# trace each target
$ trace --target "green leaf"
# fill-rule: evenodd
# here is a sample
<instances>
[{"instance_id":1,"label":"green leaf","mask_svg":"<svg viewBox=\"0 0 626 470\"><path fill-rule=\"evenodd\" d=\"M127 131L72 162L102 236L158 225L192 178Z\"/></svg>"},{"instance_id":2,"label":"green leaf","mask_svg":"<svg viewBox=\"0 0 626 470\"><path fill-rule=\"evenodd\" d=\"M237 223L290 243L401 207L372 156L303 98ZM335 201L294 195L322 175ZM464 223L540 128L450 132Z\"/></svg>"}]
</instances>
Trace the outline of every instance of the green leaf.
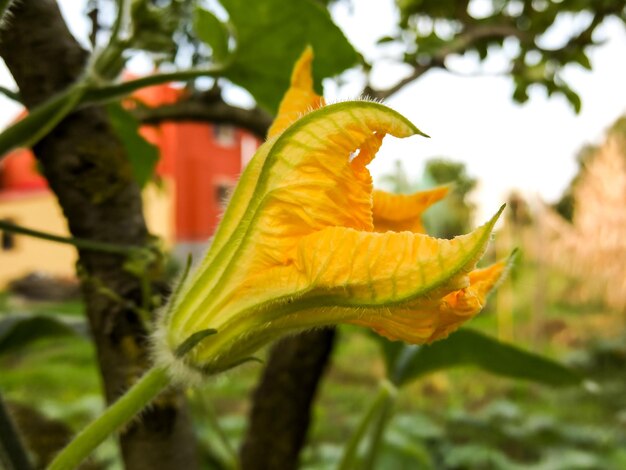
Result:
<instances>
[{"instance_id":1,"label":"green leaf","mask_svg":"<svg viewBox=\"0 0 626 470\"><path fill-rule=\"evenodd\" d=\"M398 38L393 36L383 36L376 41L377 44L385 44L394 42L398 41Z\"/></svg>"},{"instance_id":2,"label":"green leaf","mask_svg":"<svg viewBox=\"0 0 626 470\"><path fill-rule=\"evenodd\" d=\"M400 386L425 375L437 371L459 366L474 366L496 375L517 379L532 381L547 385L562 386L581 384L583 378L569 368L555 361L502 342L474 330L468 329L461 329L445 340L439 341L427 346L422 346L414 352L402 367L398 368L397 361L389 370L389 375L396 373L392 380ZM402 358L401 352L396 351L393 357Z\"/></svg>"},{"instance_id":3,"label":"green leaf","mask_svg":"<svg viewBox=\"0 0 626 470\"><path fill-rule=\"evenodd\" d=\"M194 11L193 20L193 28L198 38L211 47L213 53L213 57L216 62L222 62L228 54L228 43L230 34L227 25L223 23L212 13L200 7L196 7Z\"/></svg>"},{"instance_id":4,"label":"green leaf","mask_svg":"<svg viewBox=\"0 0 626 470\"><path fill-rule=\"evenodd\" d=\"M131 43L132 47L159 54L169 56L173 60L178 48L176 41L176 34L182 20L182 2L169 2L160 7L154 4L158 2L134 1L131 4L131 16L134 33L131 39Z\"/></svg>"},{"instance_id":5,"label":"green leaf","mask_svg":"<svg viewBox=\"0 0 626 470\"><path fill-rule=\"evenodd\" d=\"M139 123L132 114L127 111L118 103L110 103L106 107L112 127L120 139L125 148L130 164L133 176L138 185L143 188L152 177L157 163L160 157L158 148L145 140L139 133Z\"/></svg>"},{"instance_id":6,"label":"green leaf","mask_svg":"<svg viewBox=\"0 0 626 470\"><path fill-rule=\"evenodd\" d=\"M56 315L35 314L22 313L5 315L0 317L0 354L10 352L21 348L34 341L42 338L64 336L72 335L87 338L89 337L87 326L84 321L71 317Z\"/></svg>"},{"instance_id":7,"label":"green leaf","mask_svg":"<svg viewBox=\"0 0 626 470\"><path fill-rule=\"evenodd\" d=\"M224 76L249 91L261 106L274 114L283 95L288 88L292 67L307 45L312 45L315 55L313 67L315 87L321 95L321 79L333 76L355 65L358 60L358 55L341 30L333 23L327 10L315 0L267 0L260 2L252 2L244 0L221 0L221 4L228 11L237 42L237 47L232 65L225 71Z\"/></svg>"}]
</instances>

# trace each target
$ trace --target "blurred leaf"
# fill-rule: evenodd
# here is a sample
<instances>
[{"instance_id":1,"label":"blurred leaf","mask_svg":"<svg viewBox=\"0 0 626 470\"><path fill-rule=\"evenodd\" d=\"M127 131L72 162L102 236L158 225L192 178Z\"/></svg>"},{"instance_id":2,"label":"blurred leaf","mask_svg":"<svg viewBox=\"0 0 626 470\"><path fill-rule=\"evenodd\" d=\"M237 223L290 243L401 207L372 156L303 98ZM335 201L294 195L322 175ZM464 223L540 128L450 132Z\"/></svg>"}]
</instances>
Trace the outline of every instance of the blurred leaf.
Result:
<instances>
[{"instance_id":1,"label":"blurred leaf","mask_svg":"<svg viewBox=\"0 0 626 470\"><path fill-rule=\"evenodd\" d=\"M227 26L223 23L212 13L200 7L194 8L193 24L193 28L198 38L211 47L214 60L221 63L228 54L228 43L230 35Z\"/></svg>"},{"instance_id":2,"label":"blurred leaf","mask_svg":"<svg viewBox=\"0 0 626 470\"><path fill-rule=\"evenodd\" d=\"M383 36L376 41L377 44L383 44L395 42L399 39L397 37L389 36Z\"/></svg>"},{"instance_id":3,"label":"blurred leaf","mask_svg":"<svg viewBox=\"0 0 626 470\"><path fill-rule=\"evenodd\" d=\"M89 338L88 330L84 321L71 317L56 315L33 314L22 313L5 315L0 317L0 354L19 349L31 342L42 338L71 335Z\"/></svg>"},{"instance_id":4,"label":"blurred leaf","mask_svg":"<svg viewBox=\"0 0 626 470\"><path fill-rule=\"evenodd\" d=\"M414 412L410 414L401 414L394 419L391 429L404 433L412 439L422 441L429 440L442 439L446 437L445 431L443 427L426 414L419 412Z\"/></svg>"},{"instance_id":5,"label":"blurred leaf","mask_svg":"<svg viewBox=\"0 0 626 470\"><path fill-rule=\"evenodd\" d=\"M592 70L592 66L590 61L587 55L584 50L579 50L574 59L575 61L583 67L588 70Z\"/></svg>"},{"instance_id":6,"label":"blurred leaf","mask_svg":"<svg viewBox=\"0 0 626 470\"><path fill-rule=\"evenodd\" d=\"M464 444L466 445L451 446L446 453L444 459L445 468L460 468L483 469L508 469L512 468L512 463L505 454L498 450L479 444Z\"/></svg>"},{"instance_id":7,"label":"blurred leaf","mask_svg":"<svg viewBox=\"0 0 626 470\"><path fill-rule=\"evenodd\" d=\"M559 470L576 470L601 469L618 468L608 466L608 462L604 458L604 456L582 450L567 448L557 448L549 449L549 455L543 462L542 469Z\"/></svg>"},{"instance_id":8,"label":"blurred leaf","mask_svg":"<svg viewBox=\"0 0 626 470\"><path fill-rule=\"evenodd\" d=\"M274 114L284 93L288 88L292 67L307 45L311 45L316 53L313 68L316 89L321 95L321 80L326 77L334 76L357 63L358 55L343 33L332 21L328 11L320 4L313 0L266 0L262 2L251 2L243 0L220 0L227 11L236 36L237 46L233 63L223 75L248 90L261 106Z\"/></svg>"},{"instance_id":9,"label":"blurred leaf","mask_svg":"<svg viewBox=\"0 0 626 470\"><path fill-rule=\"evenodd\" d=\"M548 385L561 386L580 384L583 378L570 369L552 360L499 341L476 331L468 329L461 329L445 340L436 342L431 345L419 347L410 357L409 362L399 368L396 362L404 356L394 348L387 347L387 351L393 351L394 356L389 356L389 352L385 352L387 360L395 356L396 361L390 370L390 375L395 374L393 381L400 386L427 374L437 371L463 365L474 366L497 375L518 379L529 380Z\"/></svg>"},{"instance_id":10,"label":"blurred leaf","mask_svg":"<svg viewBox=\"0 0 626 470\"><path fill-rule=\"evenodd\" d=\"M560 90L573 107L575 112L579 114L581 110L582 104L580 96L572 89L566 85L560 86Z\"/></svg>"},{"instance_id":11,"label":"blurred leaf","mask_svg":"<svg viewBox=\"0 0 626 470\"><path fill-rule=\"evenodd\" d=\"M406 434L391 428L385 433L383 449L377 463L377 468L410 468L416 470L434 468L434 464L427 447L417 439L413 439Z\"/></svg>"},{"instance_id":12,"label":"blurred leaf","mask_svg":"<svg viewBox=\"0 0 626 470\"><path fill-rule=\"evenodd\" d=\"M132 114L127 111L118 103L111 103L106 106L110 121L112 126L125 148L130 164L133 176L138 185L143 188L152 177L157 163L160 157L158 148L145 140L139 133L139 123Z\"/></svg>"},{"instance_id":13,"label":"blurred leaf","mask_svg":"<svg viewBox=\"0 0 626 470\"><path fill-rule=\"evenodd\" d=\"M131 14L134 32L132 39L132 47L161 55L166 55L173 58L176 53L178 46L175 39L175 34L182 19L182 2L173 1L164 6L155 6L153 2L139 1L135 1L131 3Z\"/></svg>"}]
</instances>

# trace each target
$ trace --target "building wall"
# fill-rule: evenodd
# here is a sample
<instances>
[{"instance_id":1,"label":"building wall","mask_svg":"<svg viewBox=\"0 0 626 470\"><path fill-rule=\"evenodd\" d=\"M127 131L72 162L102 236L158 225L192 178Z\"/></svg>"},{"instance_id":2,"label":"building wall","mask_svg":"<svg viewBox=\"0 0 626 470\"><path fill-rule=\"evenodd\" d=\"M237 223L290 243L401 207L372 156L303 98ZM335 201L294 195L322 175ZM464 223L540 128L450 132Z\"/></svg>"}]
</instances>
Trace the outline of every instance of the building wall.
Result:
<instances>
[{"instance_id":1,"label":"building wall","mask_svg":"<svg viewBox=\"0 0 626 470\"><path fill-rule=\"evenodd\" d=\"M2 233L0 230L1 241L7 241L6 236L11 237L12 247L6 250L0 243L0 290L12 280L35 271L39 271L58 276L74 276L77 255L74 247L23 235ZM0 220L7 220L22 226L62 236L69 236L65 219L54 195L48 189L35 192L17 193L4 193L0 198ZM171 248L174 242L174 209L173 196L174 182L167 180L159 187L150 184L143 193L144 211L147 225L151 233L159 237L167 248Z\"/></svg>"},{"instance_id":2,"label":"building wall","mask_svg":"<svg viewBox=\"0 0 626 470\"><path fill-rule=\"evenodd\" d=\"M145 220L148 228L151 233L161 238L166 248L171 248L175 243L175 207L174 197L176 186L174 181L170 178L164 178L158 185L152 184L147 185L143 192L143 204Z\"/></svg>"},{"instance_id":3,"label":"building wall","mask_svg":"<svg viewBox=\"0 0 626 470\"><path fill-rule=\"evenodd\" d=\"M198 122L165 122L158 125L142 127L141 134L160 149L160 159L156 169L159 185L149 184L144 191L144 214L150 232L162 238L166 247L184 258L190 251L197 260L218 224L225 203L243 168L259 145L259 140L247 132L225 125L214 125ZM48 189L45 179L37 173L35 160L30 150L18 149L0 161L0 219L9 219L19 225L61 235L68 235L66 224L55 198ZM10 280L33 271L43 271L58 275L73 275L76 256L73 247L17 235L13 248L0 251L0 290ZM185 91L164 85L144 89L135 97L152 106L175 102Z\"/></svg>"},{"instance_id":4,"label":"building wall","mask_svg":"<svg viewBox=\"0 0 626 470\"><path fill-rule=\"evenodd\" d=\"M41 271L62 276L73 276L75 263L77 258L74 247L22 235L12 235L4 233L2 237L13 237L13 246L9 249L0 245L0 288L4 287L9 281L34 271ZM68 229L60 208L56 200L49 191L43 190L36 192L30 192L26 195L14 194L4 194L0 200L0 219L4 219L26 227L64 236L68 236Z\"/></svg>"},{"instance_id":5,"label":"building wall","mask_svg":"<svg viewBox=\"0 0 626 470\"><path fill-rule=\"evenodd\" d=\"M176 221L177 240L183 242L204 242L214 233L225 202L233 188L241 171L241 149L240 136L232 126L210 126L200 123L182 123L175 128L176 135L173 141L176 143L175 178L177 182Z\"/></svg>"}]
</instances>

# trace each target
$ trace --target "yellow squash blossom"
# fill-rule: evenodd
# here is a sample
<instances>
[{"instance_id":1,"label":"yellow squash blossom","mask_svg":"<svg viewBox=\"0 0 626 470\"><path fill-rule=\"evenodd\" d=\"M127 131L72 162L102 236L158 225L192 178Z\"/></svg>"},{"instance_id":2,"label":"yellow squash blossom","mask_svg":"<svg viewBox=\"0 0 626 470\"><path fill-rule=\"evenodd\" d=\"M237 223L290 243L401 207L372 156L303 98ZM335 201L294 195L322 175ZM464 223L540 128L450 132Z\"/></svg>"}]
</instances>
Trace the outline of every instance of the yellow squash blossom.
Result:
<instances>
[{"instance_id":1,"label":"yellow squash blossom","mask_svg":"<svg viewBox=\"0 0 626 470\"><path fill-rule=\"evenodd\" d=\"M402 138L422 133L403 116L377 102L357 101L328 105L313 91L311 75L312 52L307 50L295 66L291 85L266 142L260 147L242 175L205 258L178 291L175 299L161 318L158 328L157 361L178 370L213 373L241 363L263 345L285 334L327 325L348 323L366 326L389 338L414 343L426 343L442 338L481 310L487 294L503 274L505 263L498 263L484 270L474 270L477 262L484 252L499 213L476 231L450 240L432 238L422 233L421 214L425 208L445 195L446 188L406 196L374 191L367 165L374 157L386 134Z\"/></svg>"}]
</instances>

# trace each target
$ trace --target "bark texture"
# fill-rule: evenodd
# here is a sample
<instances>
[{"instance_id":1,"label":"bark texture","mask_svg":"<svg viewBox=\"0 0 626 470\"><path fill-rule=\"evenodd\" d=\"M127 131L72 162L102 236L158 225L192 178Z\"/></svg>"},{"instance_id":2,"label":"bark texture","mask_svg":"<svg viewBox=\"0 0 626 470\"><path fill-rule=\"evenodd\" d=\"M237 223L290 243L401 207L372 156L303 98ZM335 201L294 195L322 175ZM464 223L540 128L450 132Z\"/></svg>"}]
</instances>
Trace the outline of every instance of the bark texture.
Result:
<instances>
[{"instance_id":1,"label":"bark texture","mask_svg":"<svg viewBox=\"0 0 626 470\"><path fill-rule=\"evenodd\" d=\"M105 111L98 107L90 107L70 115L33 148L43 171L63 210L72 234L77 237L128 245L144 245L150 241L143 216L140 192L132 177L128 160L121 144L110 127ZM146 329L132 305L141 305L140 281L122 268L125 258L91 251L80 251L78 266L86 308L94 338L107 401L112 402L128 388L149 364ZM51 0L22 0L14 6L12 19L0 33L0 52L18 85L25 103L30 109L66 87L80 76L88 56L69 32L56 3ZM158 398L153 406L121 432L120 439L126 469L193 469L198 467L194 438L182 394L176 391L168 391ZM158 292L159 280L153 278L152 289Z\"/></svg>"},{"instance_id":2,"label":"bark texture","mask_svg":"<svg viewBox=\"0 0 626 470\"><path fill-rule=\"evenodd\" d=\"M311 331L281 340L272 349L268 363L261 380L254 394L249 426L240 454L242 470L268 470L273 469L290 470L298 468L299 454L305 442L311 419L311 408L319 383L329 361L336 333L334 328Z\"/></svg>"}]
</instances>

